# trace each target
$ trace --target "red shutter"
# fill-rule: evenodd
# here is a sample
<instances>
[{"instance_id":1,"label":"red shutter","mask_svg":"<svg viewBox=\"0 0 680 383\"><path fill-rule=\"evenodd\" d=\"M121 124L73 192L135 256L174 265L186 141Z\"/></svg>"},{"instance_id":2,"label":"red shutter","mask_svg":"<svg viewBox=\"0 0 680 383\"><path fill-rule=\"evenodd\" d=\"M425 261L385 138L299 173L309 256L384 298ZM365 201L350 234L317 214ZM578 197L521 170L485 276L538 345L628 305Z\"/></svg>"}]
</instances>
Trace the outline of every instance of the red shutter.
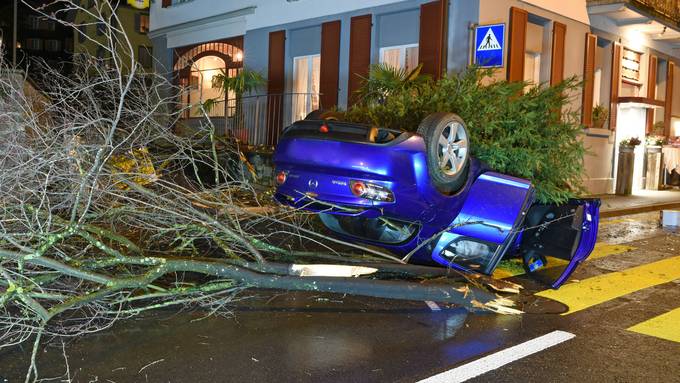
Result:
<instances>
[{"instance_id":1,"label":"red shutter","mask_svg":"<svg viewBox=\"0 0 680 383\"><path fill-rule=\"evenodd\" d=\"M371 43L372 15L368 14L351 18L350 35L349 70L348 87L348 108L356 102L355 93L361 86L363 81L362 78L367 78L370 65Z\"/></svg>"},{"instance_id":2,"label":"red shutter","mask_svg":"<svg viewBox=\"0 0 680 383\"><path fill-rule=\"evenodd\" d=\"M163 8L170 7L172 2L171 0L162 0L162 6Z\"/></svg>"},{"instance_id":3,"label":"red shutter","mask_svg":"<svg viewBox=\"0 0 680 383\"><path fill-rule=\"evenodd\" d=\"M567 26L564 24L557 22L553 22L552 56L551 59L551 73L550 82L551 86L561 83L564 78L565 45L566 30Z\"/></svg>"},{"instance_id":4,"label":"red shutter","mask_svg":"<svg viewBox=\"0 0 680 383\"><path fill-rule=\"evenodd\" d=\"M337 21L326 22L322 24L320 60L320 106L326 109L337 106L339 85L338 79L339 75L340 34L341 30L341 23L338 19Z\"/></svg>"},{"instance_id":5,"label":"red shutter","mask_svg":"<svg viewBox=\"0 0 680 383\"><path fill-rule=\"evenodd\" d=\"M665 104L664 109L664 135L669 137L671 132L671 121L672 111L673 97L674 77L674 73L675 63L669 60L668 62L666 84Z\"/></svg>"},{"instance_id":6,"label":"red shutter","mask_svg":"<svg viewBox=\"0 0 680 383\"><path fill-rule=\"evenodd\" d=\"M648 71L647 88L647 97L653 101L656 97L656 91L657 69L658 61L657 56L651 55L650 54ZM647 117L646 128L646 133L649 134L652 132L654 123L654 112L655 112L653 108L649 108L646 113Z\"/></svg>"},{"instance_id":7,"label":"red shutter","mask_svg":"<svg viewBox=\"0 0 680 383\"><path fill-rule=\"evenodd\" d=\"M609 124L610 130L616 130L617 109L620 85L621 81L621 69L622 51L621 44L615 41L612 45L612 59L611 76L610 99L610 103Z\"/></svg>"},{"instance_id":8,"label":"red shutter","mask_svg":"<svg viewBox=\"0 0 680 383\"><path fill-rule=\"evenodd\" d=\"M511 6L510 13L509 50L508 57L507 80L513 82L524 80L524 65L526 45L526 38L528 18L528 14L525 10Z\"/></svg>"},{"instance_id":9,"label":"red shutter","mask_svg":"<svg viewBox=\"0 0 680 383\"><path fill-rule=\"evenodd\" d=\"M594 92L594 82L595 60L595 56L597 44L597 36L586 32L586 35L584 60L583 81L584 81L582 95L582 124L586 127L591 127L592 123L593 102Z\"/></svg>"},{"instance_id":10,"label":"red shutter","mask_svg":"<svg viewBox=\"0 0 680 383\"><path fill-rule=\"evenodd\" d=\"M285 67L285 30L272 32L269 35L268 72L268 91L267 116L268 144L273 145L277 142L279 133L283 124L283 102L282 95L284 91Z\"/></svg>"},{"instance_id":11,"label":"red shutter","mask_svg":"<svg viewBox=\"0 0 680 383\"><path fill-rule=\"evenodd\" d=\"M446 24L448 0L439 0L433 2L422 4L420 10L419 53L418 51L419 61L422 65L422 73L429 74L435 79L440 78L444 71L445 65L444 66L446 39Z\"/></svg>"}]
</instances>

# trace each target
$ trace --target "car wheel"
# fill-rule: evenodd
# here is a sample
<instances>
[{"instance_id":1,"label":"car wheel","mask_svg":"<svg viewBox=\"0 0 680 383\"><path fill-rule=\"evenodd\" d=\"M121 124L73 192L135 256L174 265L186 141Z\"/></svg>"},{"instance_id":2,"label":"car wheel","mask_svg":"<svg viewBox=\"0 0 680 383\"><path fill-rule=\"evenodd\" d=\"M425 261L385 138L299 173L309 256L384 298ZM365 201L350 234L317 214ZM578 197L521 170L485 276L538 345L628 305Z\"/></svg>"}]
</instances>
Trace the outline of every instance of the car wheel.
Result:
<instances>
[{"instance_id":1,"label":"car wheel","mask_svg":"<svg viewBox=\"0 0 680 383\"><path fill-rule=\"evenodd\" d=\"M305 118L305 120L320 120L341 121L344 117L342 112L333 111L329 111L321 109L316 109L308 114Z\"/></svg>"},{"instance_id":2,"label":"car wheel","mask_svg":"<svg viewBox=\"0 0 680 383\"><path fill-rule=\"evenodd\" d=\"M452 194L458 192L464 185L467 180L470 158L469 133L462 118L455 114L442 112L429 115L419 125L418 132L424 139L426 147L428 170L431 180L436 189L445 194Z\"/></svg>"}]
</instances>

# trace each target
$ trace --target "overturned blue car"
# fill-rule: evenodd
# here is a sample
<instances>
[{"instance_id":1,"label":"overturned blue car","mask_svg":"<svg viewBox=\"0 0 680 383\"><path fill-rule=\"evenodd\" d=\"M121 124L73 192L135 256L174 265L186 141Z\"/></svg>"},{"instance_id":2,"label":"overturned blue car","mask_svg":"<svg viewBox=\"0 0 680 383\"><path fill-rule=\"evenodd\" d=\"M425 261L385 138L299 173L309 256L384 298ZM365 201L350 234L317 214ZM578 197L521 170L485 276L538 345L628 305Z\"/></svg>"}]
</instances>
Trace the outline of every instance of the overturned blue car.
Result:
<instances>
[{"instance_id":1,"label":"overturned blue car","mask_svg":"<svg viewBox=\"0 0 680 383\"><path fill-rule=\"evenodd\" d=\"M452 113L436 113L424 118L416 133L323 119L314 113L304 120L296 122L284 130L274 154L277 187L275 198L282 204L319 213L321 221L334 234L344 239L380 247L418 264L436 264L464 271L491 274L503 258L520 257L526 271L556 288L565 282L579 264L589 256L596 242L600 201L596 199L575 199L561 205L537 203L531 182L496 172L471 156L469 135L463 119Z\"/></svg>"}]
</instances>

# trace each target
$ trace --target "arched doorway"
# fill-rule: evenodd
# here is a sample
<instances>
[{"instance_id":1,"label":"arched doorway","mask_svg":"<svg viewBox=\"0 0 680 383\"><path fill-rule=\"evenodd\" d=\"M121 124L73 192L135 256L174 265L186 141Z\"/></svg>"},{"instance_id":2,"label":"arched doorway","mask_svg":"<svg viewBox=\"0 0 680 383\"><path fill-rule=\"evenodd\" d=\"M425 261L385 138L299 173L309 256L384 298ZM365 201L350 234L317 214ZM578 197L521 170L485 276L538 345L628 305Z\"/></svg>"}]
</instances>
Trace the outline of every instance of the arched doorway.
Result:
<instances>
[{"instance_id":1,"label":"arched doorway","mask_svg":"<svg viewBox=\"0 0 680 383\"><path fill-rule=\"evenodd\" d=\"M243 66L242 37L223 41L206 43L190 47L179 48L175 50L175 59L174 70L180 86L185 88L181 98L181 103L185 110L184 118L202 117L200 110L194 106L209 99L221 100L209 111L209 117L228 117L233 115L236 105L235 94L229 92L225 97L221 95L219 87L214 84L213 79L216 75L221 74L232 77L239 73Z\"/></svg>"}]
</instances>

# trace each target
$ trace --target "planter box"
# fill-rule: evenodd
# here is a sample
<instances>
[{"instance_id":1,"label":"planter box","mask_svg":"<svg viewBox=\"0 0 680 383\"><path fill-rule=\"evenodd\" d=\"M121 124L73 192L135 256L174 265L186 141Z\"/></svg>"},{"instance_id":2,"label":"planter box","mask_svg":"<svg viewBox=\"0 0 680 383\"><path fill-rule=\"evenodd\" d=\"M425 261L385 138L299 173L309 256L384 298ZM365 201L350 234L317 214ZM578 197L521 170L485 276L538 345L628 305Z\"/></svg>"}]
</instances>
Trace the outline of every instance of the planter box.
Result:
<instances>
[{"instance_id":1,"label":"planter box","mask_svg":"<svg viewBox=\"0 0 680 383\"><path fill-rule=\"evenodd\" d=\"M616 189L615 191L617 195L632 195L633 178L635 157L634 147L621 147L619 150L616 185Z\"/></svg>"},{"instance_id":2,"label":"planter box","mask_svg":"<svg viewBox=\"0 0 680 383\"><path fill-rule=\"evenodd\" d=\"M646 149L646 176L645 189L650 190L659 190L662 184L663 172L663 154L660 146L648 146Z\"/></svg>"}]
</instances>

